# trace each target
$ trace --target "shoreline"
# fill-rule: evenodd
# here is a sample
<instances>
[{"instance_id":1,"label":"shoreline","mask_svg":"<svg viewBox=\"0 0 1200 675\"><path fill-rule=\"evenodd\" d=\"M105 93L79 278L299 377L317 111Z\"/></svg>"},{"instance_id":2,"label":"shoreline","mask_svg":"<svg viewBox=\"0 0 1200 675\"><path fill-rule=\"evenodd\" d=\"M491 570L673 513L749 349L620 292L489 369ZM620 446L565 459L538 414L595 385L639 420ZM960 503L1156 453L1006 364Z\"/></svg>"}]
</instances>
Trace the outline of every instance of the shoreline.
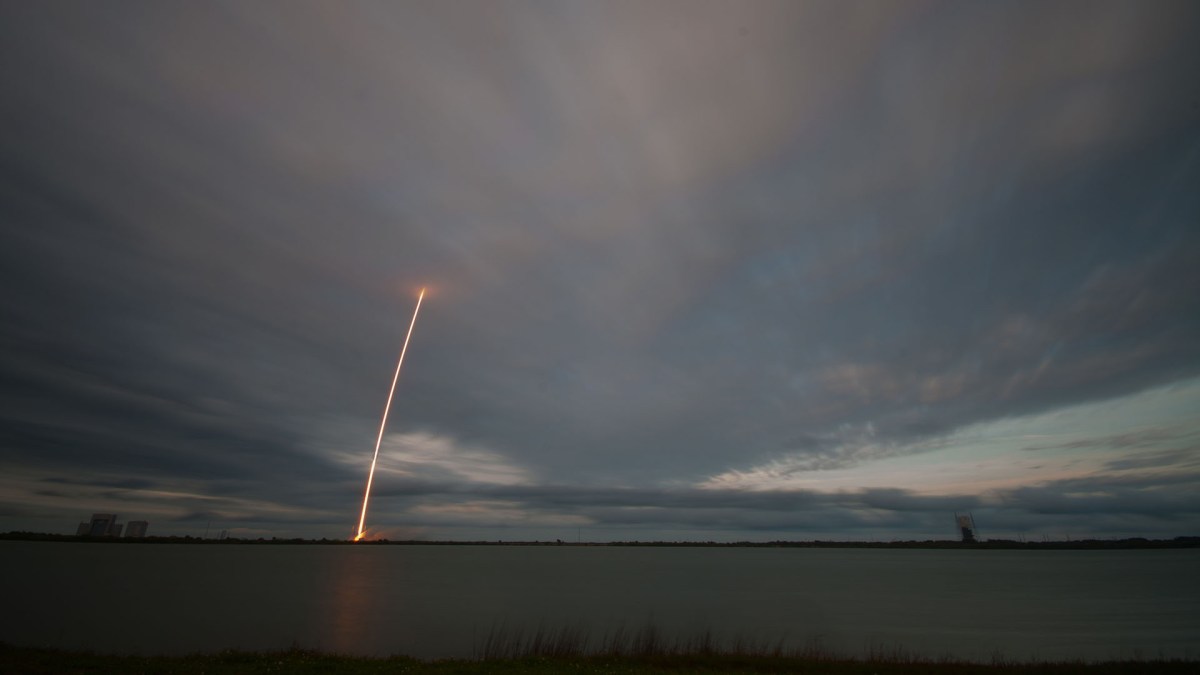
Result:
<instances>
[{"instance_id":1,"label":"shoreline","mask_svg":"<svg viewBox=\"0 0 1200 675\"><path fill-rule=\"evenodd\" d=\"M100 537L12 531L0 534L0 541L42 541L93 544L99 543L138 544L240 545L425 546L503 546L628 547L727 548L839 548L969 550L1109 550L1180 549L1200 548L1200 536L1181 536L1170 539L1129 538L1108 540L1088 539L1057 541L1025 541L994 539L968 543L954 540L911 540L884 542L807 540L779 540L763 542L656 541L571 542L560 540L545 541L461 540L392 540L382 539L357 541L336 539L268 538L247 539L230 537L217 539L188 536L152 536L136 538Z\"/></svg>"},{"instance_id":2,"label":"shoreline","mask_svg":"<svg viewBox=\"0 0 1200 675\"><path fill-rule=\"evenodd\" d=\"M0 643L0 671L37 675L66 672L96 674L139 672L203 673L210 674L270 672L307 673L387 673L489 675L496 673L651 673L676 672L741 673L828 673L861 674L967 673L992 674L1025 673L1056 674L1192 673L1200 669L1200 660L1166 659L1146 659L1115 661L1007 661L998 656L991 663L911 657L901 652L855 659L820 653L783 653L753 649L746 651L714 651L702 649L673 653L575 654L533 654L493 658L420 660L404 656L362 657L299 649L271 652L228 651L180 656L140 656L16 646Z\"/></svg>"}]
</instances>

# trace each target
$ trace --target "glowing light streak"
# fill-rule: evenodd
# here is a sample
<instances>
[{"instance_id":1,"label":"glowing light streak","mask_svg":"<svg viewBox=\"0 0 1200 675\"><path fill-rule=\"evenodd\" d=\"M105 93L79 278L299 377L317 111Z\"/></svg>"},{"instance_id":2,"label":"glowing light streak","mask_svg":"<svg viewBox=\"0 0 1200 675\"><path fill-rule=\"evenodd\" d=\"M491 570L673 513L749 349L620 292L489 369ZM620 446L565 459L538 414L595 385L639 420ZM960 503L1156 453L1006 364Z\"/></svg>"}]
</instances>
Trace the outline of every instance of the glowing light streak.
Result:
<instances>
[{"instance_id":1,"label":"glowing light streak","mask_svg":"<svg viewBox=\"0 0 1200 675\"><path fill-rule=\"evenodd\" d=\"M354 541L360 540L364 535L364 527L370 493L382 439L385 429L399 375L412 334L426 288L422 288L418 298L395 371L383 415L368 476L358 528Z\"/></svg>"}]
</instances>

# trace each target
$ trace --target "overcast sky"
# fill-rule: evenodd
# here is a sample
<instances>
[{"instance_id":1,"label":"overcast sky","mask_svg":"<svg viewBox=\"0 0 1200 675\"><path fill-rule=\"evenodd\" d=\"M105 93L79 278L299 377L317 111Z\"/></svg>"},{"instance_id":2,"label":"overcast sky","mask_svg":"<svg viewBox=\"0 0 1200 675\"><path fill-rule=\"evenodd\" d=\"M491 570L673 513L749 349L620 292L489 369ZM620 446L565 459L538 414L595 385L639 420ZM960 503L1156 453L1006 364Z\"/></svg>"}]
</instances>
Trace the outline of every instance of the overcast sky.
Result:
<instances>
[{"instance_id":1,"label":"overcast sky","mask_svg":"<svg viewBox=\"0 0 1200 675\"><path fill-rule=\"evenodd\" d=\"M1193 2L637 2L3 2L0 16L0 529L72 533L94 511L150 521L150 533L347 538L354 532L383 405L419 288L428 285L383 444L367 523L374 537L452 539L712 540L953 538L953 512L972 511L983 538L1200 535L1200 4Z\"/></svg>"}]
</instances>

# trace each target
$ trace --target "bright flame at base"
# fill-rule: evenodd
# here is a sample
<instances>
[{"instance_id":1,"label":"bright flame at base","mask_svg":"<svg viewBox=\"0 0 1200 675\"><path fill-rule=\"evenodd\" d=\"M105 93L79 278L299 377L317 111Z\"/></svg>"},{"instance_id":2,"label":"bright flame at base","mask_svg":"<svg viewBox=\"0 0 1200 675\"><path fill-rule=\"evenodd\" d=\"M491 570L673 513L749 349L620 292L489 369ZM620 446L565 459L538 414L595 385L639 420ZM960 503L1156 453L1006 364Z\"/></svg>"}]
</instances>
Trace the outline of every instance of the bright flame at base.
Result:
<instances>
[{"instance_id":1,"label":"bright flame at base","mask_svg":"<svg viewBox=\"0 0 1200 675\"><path fill-rule=\"evenodd\" d=\"M368 503L379 451L399 375L426 288L422 288L406 335L397 365L385 407L376 443L365 490L363 504L357 534L352 541L360 541L364 536L364 526Z\"/></svg>"}]
</instances>

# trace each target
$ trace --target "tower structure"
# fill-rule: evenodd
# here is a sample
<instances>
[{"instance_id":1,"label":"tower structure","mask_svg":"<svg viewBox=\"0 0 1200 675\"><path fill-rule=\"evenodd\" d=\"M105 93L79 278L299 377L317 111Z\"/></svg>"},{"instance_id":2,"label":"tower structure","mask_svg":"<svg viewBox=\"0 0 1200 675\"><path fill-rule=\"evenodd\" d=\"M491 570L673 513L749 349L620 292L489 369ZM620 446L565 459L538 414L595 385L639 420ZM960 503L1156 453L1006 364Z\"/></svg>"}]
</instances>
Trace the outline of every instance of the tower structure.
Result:
<instances>
[{"instance_id":1,"label":"tower structure","mask_svg":"<svg viewBox=\"0 0 1200 675\"><path fill-rule=\"evenodd\" d=\"M975 525L971 514L961 514L955 513L956 524L961 535L961 539L962 543L976 543L975 530Z\"/></svg>"}]
</instances>

